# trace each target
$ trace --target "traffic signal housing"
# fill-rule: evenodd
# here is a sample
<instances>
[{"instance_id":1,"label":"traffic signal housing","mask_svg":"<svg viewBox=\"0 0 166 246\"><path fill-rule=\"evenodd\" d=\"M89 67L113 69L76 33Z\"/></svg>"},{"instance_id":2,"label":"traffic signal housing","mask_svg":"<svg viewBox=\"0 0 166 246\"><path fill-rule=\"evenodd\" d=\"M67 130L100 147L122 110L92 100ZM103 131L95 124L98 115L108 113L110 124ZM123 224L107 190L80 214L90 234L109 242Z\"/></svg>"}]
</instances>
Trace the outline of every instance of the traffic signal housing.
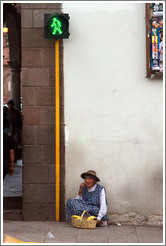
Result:
<instances>
[{"instance_id":1,"label":"traffic signal housing","mask_svg":"<svg viewBox=\"0 0 166 246\"><path fill-rule=\"evenodd\" d=\"M65 39L69 38L69 15L67 14L63 14L54 13L50 14L44 14L44 26L45 38L48 39Z\"/></svg>"}]
</instances>

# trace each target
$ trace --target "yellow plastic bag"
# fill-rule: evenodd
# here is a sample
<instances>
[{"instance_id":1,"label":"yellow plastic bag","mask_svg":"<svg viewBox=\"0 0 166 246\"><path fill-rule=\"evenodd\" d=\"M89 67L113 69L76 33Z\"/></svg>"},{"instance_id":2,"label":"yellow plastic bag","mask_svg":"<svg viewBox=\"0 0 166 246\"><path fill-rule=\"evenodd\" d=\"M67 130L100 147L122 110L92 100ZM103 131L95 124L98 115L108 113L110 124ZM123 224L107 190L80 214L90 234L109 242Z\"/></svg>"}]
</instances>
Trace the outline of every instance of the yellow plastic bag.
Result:
<instances>
[{"instance_id":1,"label":"yellow plastic bag","mask_svg":"<svg viewBox=\"0 0 166 246\"><path fill-rule=\"evenodd\" d=\"M8 236L6 236L4 240L4 243L38 243L36 242L25 242L15 238Z\"/></svg>"}]
</instances>

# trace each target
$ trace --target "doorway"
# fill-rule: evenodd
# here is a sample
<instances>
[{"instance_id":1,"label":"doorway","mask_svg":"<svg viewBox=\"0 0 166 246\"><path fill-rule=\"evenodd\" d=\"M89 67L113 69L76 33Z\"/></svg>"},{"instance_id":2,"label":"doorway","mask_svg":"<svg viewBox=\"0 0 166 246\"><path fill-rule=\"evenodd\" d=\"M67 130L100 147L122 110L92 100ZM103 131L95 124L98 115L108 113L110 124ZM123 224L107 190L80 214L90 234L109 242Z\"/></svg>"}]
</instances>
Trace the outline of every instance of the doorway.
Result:
<instances>
[{"instance_id":1,"label":"doorway","mask_svg":"<svg viewBox=\"0 0 166 246\"><path fill-rule=\"evenodd\" d=\"M4 3L3 6L3 108L7 108L5 109L8 110L8 105L7 103L9 99L14 100L14 106L21 114L22 110L22 104L21 81L20 77L21 59L21 25L20 4L14 4ZM6 176L3 183L3 201L4 219L20 219L22 206L22 168L23 164L22 161L22 135L20 130L20 136L17 147L15 150L15 157L14 172L11 177L8 173Z\"/></svg>"}]
</instances>

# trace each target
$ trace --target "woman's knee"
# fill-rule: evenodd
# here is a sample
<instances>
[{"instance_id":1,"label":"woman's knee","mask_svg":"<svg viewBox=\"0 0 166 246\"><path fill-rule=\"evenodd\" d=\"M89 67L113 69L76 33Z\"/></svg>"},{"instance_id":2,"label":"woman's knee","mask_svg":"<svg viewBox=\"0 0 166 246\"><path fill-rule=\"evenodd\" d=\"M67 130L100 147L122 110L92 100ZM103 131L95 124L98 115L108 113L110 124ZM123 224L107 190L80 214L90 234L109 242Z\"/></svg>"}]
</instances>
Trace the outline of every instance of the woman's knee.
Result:
<instances>
[{"instance_id":1,"label":"woman's knee","mask_svg":"<svg viewBox=\"0 0 166 246\"><path fill-rule=\"evenodd\" d=\"M66 206L70 206L68 207L72 206L73 200L75 199L68 199L66 203Z\"/></svg>"}]
</instances>

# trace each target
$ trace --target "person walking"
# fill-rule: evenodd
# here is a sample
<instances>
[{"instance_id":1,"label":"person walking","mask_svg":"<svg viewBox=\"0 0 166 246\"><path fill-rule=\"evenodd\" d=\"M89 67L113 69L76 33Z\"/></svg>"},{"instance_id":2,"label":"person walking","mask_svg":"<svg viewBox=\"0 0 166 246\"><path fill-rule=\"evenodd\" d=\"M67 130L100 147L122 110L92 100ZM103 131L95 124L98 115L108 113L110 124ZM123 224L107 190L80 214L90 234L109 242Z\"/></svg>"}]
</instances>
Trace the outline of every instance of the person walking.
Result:
<instances>
[{"instance_id":1,"label":"person walking","mask_svg":"<svg viewBox=\"0 0 166 246\"><path fill-rule=\"evenodd\" d=\"M3 180L8 173L8 171L10 175L13 175L14 169L15 156L14 149L14 141L12 137L7 135L4 131L3 134ZM3 120L3 129L8 128L9 124L7 120Z\"/></svg>"},{"instance_id":2,"label":"person walking","mask_svg":"<svg viewBox=\"0 0 166 246\"><path fill-rule=\"evenodd\" d=\"M19 110L15 109L14 104L14 100L10 99L7 103L8 107L9 123L10 123L9 130L10 135L12 136L15 142L15 146L14 148L16 152L18 145L18 143L19 143L22 130L22 119L21 114Z\"/></svg>"}]
</instances>

